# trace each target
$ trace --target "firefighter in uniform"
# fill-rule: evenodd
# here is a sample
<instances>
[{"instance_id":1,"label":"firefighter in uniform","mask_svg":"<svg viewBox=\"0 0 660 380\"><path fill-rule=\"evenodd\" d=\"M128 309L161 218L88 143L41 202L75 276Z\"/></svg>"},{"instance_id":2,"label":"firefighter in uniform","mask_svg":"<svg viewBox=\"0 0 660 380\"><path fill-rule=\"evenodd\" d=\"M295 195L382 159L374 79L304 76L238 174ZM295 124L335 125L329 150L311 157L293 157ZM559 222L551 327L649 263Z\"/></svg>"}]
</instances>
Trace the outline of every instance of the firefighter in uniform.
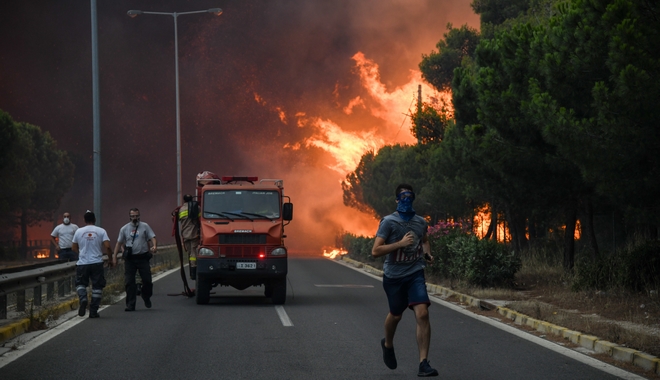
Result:
<instances>
[{"instance_id":1,"label":"firefighter in uniform","mask_svg":"<svg viewBox=\"0 0 660 380\"><path fill-rule=\"evenodd\" d=\"M200 239L199 210L198 204L191 195L187 194L183 196L184 203L178 208L178 216L181 227L181 235L183 239L184 247L189 257L190 279L195 280L196 278L196 268L197 264L196 259L197 250L199 245Z\"/></svg>"}]
</instances>

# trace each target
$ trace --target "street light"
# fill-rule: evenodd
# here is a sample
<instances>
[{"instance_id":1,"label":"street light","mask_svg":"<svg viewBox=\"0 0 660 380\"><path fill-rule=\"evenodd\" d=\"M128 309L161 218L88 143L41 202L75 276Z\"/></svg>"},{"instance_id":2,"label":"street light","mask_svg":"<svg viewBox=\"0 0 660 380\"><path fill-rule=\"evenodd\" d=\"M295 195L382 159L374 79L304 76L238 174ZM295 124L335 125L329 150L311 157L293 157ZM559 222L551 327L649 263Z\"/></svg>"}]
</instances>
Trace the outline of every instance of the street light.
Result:
<instances>
[{"instance_id":1,"label":"street light","mask_svg":"<svg viewBox=\"0 0 660 380\"><path fill-rule=\"evenodd\" d=\"M178 56L178 37L177 20L178 16L182 15L202 13L211 13L217 16L222 15L222 10L219 8L212 8L206 10L183 12L158 12L135 10L130 10L126 13L129 17L134 18L142 14L165 15L172 16L174 20L175 61L176 103L176 137L177 177L177 199L176 203L177 205L182 201L181 190L181 150L180 127L180 116L179 93L179 79Z\"/></svg>"}]
</instances>

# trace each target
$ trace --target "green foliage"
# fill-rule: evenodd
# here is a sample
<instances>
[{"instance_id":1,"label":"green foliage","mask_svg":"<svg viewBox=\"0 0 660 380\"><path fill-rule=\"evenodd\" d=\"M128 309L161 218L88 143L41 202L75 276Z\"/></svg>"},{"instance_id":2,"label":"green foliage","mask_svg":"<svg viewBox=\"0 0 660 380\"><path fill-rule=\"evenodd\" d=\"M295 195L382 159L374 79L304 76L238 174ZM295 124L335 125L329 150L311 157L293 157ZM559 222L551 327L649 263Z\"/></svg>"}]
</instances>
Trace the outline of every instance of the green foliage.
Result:
<instances>
[{"instance_id":1,"label":"green foliage","mask_svg":"<svg viewBox=\"0 0 660 380\"><path fill-rule=\"evenodd\" d=\"M421 108L416 110L411 117L413 121L411 131L414 136L423 144L439 144L444 138L444 133L449 123L448 111L443 104L440 112L428 104L424 103Z\"/></svg>"},{"instance_id":2,"label":"green foliage","mask_svg":"<svg viewBox=\"0 0 660 380\"><path fill-rule=\"evenodd\" d=\"M475 12L481 16L481 23L497 25L504 23L508 19L515 18L529 9L530 5L530 0L473 0L471 6Z\"/></svg>"},{"instance_id":3,"label":"green foliage","mask_svg":"<svg viewBox=\"0 0 660 380\"><path fill-rule=\"evenodd\" d=\"M484 287L490 286L507 285L511 285L513 281L515 274L521 267L521 262L519 256L508 250L506 246L492 240L484 240L480 239L475 236L459 236L448 247L454 256L454 265L452 269L456 277L465 279L472 284Z\"/></svg>"},{"instance_id":4,"label":"green foliage","mask_svg":"<svg viewBox=\"0 0 660 380\"><path fill-rule=\"evenodd\" d=\"M445 278L464 280L472 284L480 286L511 285L515 274L521 267L520 258L509 251L504 245L491 240L482 240L469 234L470 225L442 221L429 229L429 241L434 259L434 264L427 270L433 275ZM374 238L354 235L346 232L342 237L342 245L350 258L363 262L372 262L384 259L374 259L371 254Z\"/></svg>"},{"instance_id":5,"label":"green foliage","mask_svg":"<svg viewBox=\"0 0 660 380\"><path fill-rule=\"evenodd\" d=\"M0 184L0 228L11 230L20 224L23 244L22 250L25 254L27 236L25 236L28 226L44 220L52 220L53 213L58 209L62 198L73 183L73 165L66 152L58 149L56 142L48 132L43 132L39 127L26 123L15 122L8 114L0 109L0 176L3 180Z\"/></svg>"},{"instance_id":6,"label":"green foliage","mask_svg":"<svg viewBox=\"0 0 660 380\"><path fill-rule=\"evenodd\" d=\"M342 247L349 253L347 253L350 258L363 262L370 262L374 261L374 260L371 254L374 242L374 238L367 237L363 236L359 236L347 233L342 236Z\"/></svg>"},{"instance_id":7,"label":"green foliage","mask_svg":"<svg viewBox=\"0 0 660 380\"><path fill-rule=\"evenodd\" d=\"M460 66L464 59L473 55L479 40L479 33L477 30L464 25L459 28L453 28L451 23L446 26L448 31L444 35L444 39L441 39L436 45L437 51L433 51L428 55L422 55L422 61L419 65L422 77L436 88L441 91L450 89L455 69Z\"/></svg>"},{"instance_id":8,"label":"green foliage","mask_svg":"<svg viewBox=\"0 0 660 380\"><path fill-rule=\"evenodd\" d=\"M407 146L396 145L382 147L376 154L368 153L363 156L355 171L348 174L342 184L344 204L361 210L371 210L378 219L393 212L396 207L394 190L399 183L407 183L413 186L415 191L418 195L414 205L416 212L426 215L430 213L429 209L430 205L421 194L421 190L427 182L428 172L427 168L428 164L425 152L430 148L422 146Z\"/></svg>"},{"instance_id":9,"label":"green foliage","mask_svg":"<svg viewBox=\"0 0 660 380\"><path fill-rule=\"evenodd\" d=\"M647 241L632 246L627 250L596 260L581 259L576 265L576 274L572 286L573 290L590 289L606 290L614 288L621 288L636 292L651 290L657 290L660 285L660 241Z\"/></svg>"}]
</instances>

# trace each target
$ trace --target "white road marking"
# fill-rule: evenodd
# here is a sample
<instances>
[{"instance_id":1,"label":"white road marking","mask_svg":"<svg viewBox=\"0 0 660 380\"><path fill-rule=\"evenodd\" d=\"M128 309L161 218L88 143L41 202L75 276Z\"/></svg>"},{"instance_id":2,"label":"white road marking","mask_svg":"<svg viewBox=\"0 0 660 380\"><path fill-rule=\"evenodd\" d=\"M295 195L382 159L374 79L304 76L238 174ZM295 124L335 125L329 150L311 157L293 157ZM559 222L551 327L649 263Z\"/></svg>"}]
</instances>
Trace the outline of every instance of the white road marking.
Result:
<instances>
[{"instance_id":1,"label":"white road marking","mask_svg":"<svg viewBox=\"0 0 660 380\"><path fill-rule=\"evenodd\" d=\"M55 337L63 332L88 319L87 317L82 318L78 316L78 310L74 310L59 317L60 318L71 318L51 328L26 342L20 338L26 334L20 335L9 341L15 342L18 347L18 349L7 352L0 356L0 368L1 368L26 354L35 348ZM179 267L154 276L151 282L155 282L173 272L180 271ZM104 305L99 308L100 312L111 305ZM122 295L116 299L117 302L125 298L125 294Z\"/></svg>"},{"instance_id":2,"label":"white road marking","mask_svg":"<svg viewBox=\"0 0 660 380\"><path fill-rule=\"evenodd\" d=\"M280 305L278 305L274 307L284 327L291 327L294 325L293 324L289 317L284 309L284 307Z\"/></svg>"},{"instance_id":3,"label":"white road marking","mask_svg":"<svg viewBox=\"0 0 660 380\"><path fill-rule=\"evenodd\" d=\"M364 285L344 284L336 284L338 285L330 284L315 284L314 286L318 287L333 288L372 288L375 286L371 285Z\"/></svg>"},{"instance_id":4,"label":"white road marking","mask_svg":"<svg viewBox=\"0 0 660 380\"><path fill-rule=\"evenodd\" d=\"M622 379L639 380L644 380L645 378L629 372L586 355L541 338L503 323L478 314L473 313L459 306L441 299L429 294L429 297L431 301L478 320L488 324L494 327L536 344L585 364ZM382 278L366 272L361 269L340 261L330 260L336 263L355 270L378 280L382 282Z\"/></svg>"}]
</instances>

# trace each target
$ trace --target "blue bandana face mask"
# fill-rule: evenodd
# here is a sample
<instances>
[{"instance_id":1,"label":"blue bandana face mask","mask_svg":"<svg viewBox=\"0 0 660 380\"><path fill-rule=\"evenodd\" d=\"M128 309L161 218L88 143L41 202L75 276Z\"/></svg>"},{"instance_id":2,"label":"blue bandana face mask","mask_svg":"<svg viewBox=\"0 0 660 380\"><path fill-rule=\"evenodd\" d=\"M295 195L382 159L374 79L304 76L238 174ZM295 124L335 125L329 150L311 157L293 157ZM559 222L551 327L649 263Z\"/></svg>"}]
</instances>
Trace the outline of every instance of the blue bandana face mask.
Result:
<instances>
[{"instance_id":1,"label":"blue bandana face mask","mask_svg":"<svg viewBox=\"0 0 660 380\"><path fill-rule=\"evenodd\" d=\"M399 215L403 220L408 221L415 215L415 211L412 207L412 204L415 198L415 193L408 191L404 191L406 192L399 193L397 197L398 202L396 211L400 214Z\"/></svg>"}]
</instances>

